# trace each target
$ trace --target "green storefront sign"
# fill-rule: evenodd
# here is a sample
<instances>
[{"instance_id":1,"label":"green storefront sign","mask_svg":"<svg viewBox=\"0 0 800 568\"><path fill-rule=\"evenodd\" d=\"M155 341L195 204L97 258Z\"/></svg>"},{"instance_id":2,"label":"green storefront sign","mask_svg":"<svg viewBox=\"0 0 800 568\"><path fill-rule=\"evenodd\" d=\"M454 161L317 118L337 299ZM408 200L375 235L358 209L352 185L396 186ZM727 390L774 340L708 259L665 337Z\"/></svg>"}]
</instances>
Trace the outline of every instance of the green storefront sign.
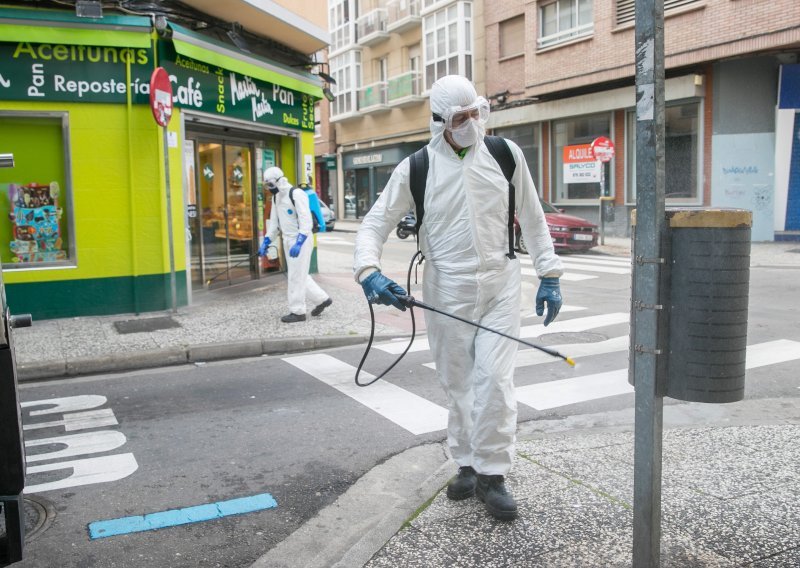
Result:
<instances>
[{"instance_id":1,"label":"green storefront sign","mask_svg":"<svg viewBox=\"0 0 800 568\"><path fill-rule=\"evenodd\" d=\"M0 100L56 101L106 103L126 103L129 89L134 103L148 104L150 75L154 66L152 49L53 44L40 44L24 42L0 42ZM130 66L130 82L125 80Z\"/></svg>"},{"instance_id":2,"label":"green storefront sign","mask_svg":"<svg viewBox=\"0 0 800 568\"><path fill-rule=\"evenodd\" d=\"M56 101L106 103L126 103L129 90L133 103L148 104L150 75L155 65L152 49L10 42L0 42L0 100ZM172 81L176 107L264 124L307 131L314 131L314 97L310 95L185 57L176 53L170 42L159 42L159 64L166 69Z\"/></svg>"}]
</instances>

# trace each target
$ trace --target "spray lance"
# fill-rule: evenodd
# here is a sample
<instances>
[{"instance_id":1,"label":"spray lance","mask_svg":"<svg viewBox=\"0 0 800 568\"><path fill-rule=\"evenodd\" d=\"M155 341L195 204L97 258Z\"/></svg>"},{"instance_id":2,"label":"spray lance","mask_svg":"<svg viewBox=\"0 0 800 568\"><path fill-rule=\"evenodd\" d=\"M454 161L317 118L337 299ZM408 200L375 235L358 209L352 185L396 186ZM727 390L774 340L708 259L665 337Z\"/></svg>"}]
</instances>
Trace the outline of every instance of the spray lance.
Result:
<instances>
[{"instance_id":1,"label":"spray lance","mask_svg":"<svg viewBox=\"0 0 800 568\"><path fill-rule=\"evenodd\" d=\"M365 383L359 381L359 376L372 344L374 337L375 320L372 304L368 302L371 318L371 331L369 340L363 356L357 368L354 379L357 386L366 387L381 379L399 363L409 350L416 336L416 328L415 317L413 308L417 307L443 315L514 341L543 352L551 356L562 359L571 366L575 367L575 361L571 358L549 348L512 336L470 320L444 311L417 300L411 294L404 296L397 296L398 300L405 306L409 308L412 322L412 334L408 346L388 368L370 381ZM408 273L406 290L411 290L411 274L418 255L420 259L417 263L417 268L424 258L419 250L411 260Z\"/></svg>"}]
</instances>

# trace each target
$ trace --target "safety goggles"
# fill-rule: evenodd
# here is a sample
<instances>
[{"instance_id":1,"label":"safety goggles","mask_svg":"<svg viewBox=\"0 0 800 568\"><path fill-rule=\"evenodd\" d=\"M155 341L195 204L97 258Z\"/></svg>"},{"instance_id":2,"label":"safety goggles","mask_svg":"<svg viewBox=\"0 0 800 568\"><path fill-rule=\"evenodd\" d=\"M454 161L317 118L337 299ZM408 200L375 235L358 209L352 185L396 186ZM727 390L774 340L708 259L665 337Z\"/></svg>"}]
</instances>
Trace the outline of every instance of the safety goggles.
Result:
<instances>
[{"instance_id":1,"label":"safety goggles","mask_svg":"<svg viewBox=\"0 0 800 568\"><path fill-rule=\"evenodd\" d=\"M432 113L433 120L436 122L442 122L447 130L452 130L457 129L465 124L470 120L474 120L484 125L488 119L489 111L489 102L483 97L478 97L473 104L463 107L460 106L452 107L442 114Z\"/></svg>"}]
</instances>

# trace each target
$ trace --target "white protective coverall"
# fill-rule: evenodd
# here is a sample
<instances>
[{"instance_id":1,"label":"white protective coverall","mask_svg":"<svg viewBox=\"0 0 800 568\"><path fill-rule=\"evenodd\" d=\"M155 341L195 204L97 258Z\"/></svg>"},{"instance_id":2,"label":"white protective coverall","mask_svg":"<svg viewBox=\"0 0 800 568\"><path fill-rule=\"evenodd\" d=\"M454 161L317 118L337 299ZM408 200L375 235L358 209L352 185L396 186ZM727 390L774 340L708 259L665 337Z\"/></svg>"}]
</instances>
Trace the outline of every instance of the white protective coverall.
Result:
<instances>
[{"instance_id":1,"label":"white protective coverall","mask_svg":"<svg viewBox=\"0 0 800 568\"><path fill-rule=\"evenodd\" d=\"M481 137L461 160L443 136L444 125L431 121L432 138L428 145L429 163L424 204L424 217L419 236L420 247L424 257L423 299L430 305L516 337L520 328L520 261L508 259L508 185L500 167L486 147ZM428 336L439 379L449 399L448 442L453 457L459 466L471 466L481 475L506 475L511 467L514 450L517 410L512 376L518 343L433 312L425 311ZM356 239L354 273L359 282L379 267L384 242L399 220L415 206L409 185L409 158L398 164L380 197L363 220ZM542 208L522 152L515 143L508 141L517 165L513 179L518 218L538 276L561 276L563 267L554 250ZM472 104L478 97L472 84L462 77L448 76L435 83L431 92L431 112L443 115L454 106Z\"/></svg>"},{"instance_id":2,"label":"white protective coverall","mask_svg":"<svg viewBox=\"0 0 800 568\"><path fill-rule=\"evenodd\" d=\"M279 189L270 212L266 236L274 243L279 230L282 234L284 254L287 263L288 281L288 303L291 314L306 315L306 298L315 306L318 306L327 300L329 296L313 279L309 274L310 261L313 247L312 236L312 223L308 197L302 189L293 187L284 176L277 183ZM288 252L296 241L299 233L305 234L308 238L301 248L299 256L292 258ZM292 189L293 205L289 194Z\"/></svg>"}]
</instances>

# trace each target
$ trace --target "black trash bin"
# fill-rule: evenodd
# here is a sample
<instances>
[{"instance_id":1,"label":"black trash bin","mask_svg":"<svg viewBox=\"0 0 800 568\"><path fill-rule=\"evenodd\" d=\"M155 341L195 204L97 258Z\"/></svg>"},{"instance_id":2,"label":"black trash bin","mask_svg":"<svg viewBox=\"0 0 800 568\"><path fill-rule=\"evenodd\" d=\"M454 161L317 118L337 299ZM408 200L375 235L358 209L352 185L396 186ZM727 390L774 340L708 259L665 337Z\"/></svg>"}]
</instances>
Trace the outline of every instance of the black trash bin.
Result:
<instances>
[{"instance_id":1,"label":"black trash bin","mask_svg":"<svg viewBox=\"0 0 800 568\"><path fill-rule=\"evenodd\" d=\"M752 215L750 211L733 209L706 210L670 208L665 211L669 226L670 250L669 347L667 365L666 396L685 401L715 403L735 402L744 399L748 312L750 254Z\"/></svg>"}]
</instances>

